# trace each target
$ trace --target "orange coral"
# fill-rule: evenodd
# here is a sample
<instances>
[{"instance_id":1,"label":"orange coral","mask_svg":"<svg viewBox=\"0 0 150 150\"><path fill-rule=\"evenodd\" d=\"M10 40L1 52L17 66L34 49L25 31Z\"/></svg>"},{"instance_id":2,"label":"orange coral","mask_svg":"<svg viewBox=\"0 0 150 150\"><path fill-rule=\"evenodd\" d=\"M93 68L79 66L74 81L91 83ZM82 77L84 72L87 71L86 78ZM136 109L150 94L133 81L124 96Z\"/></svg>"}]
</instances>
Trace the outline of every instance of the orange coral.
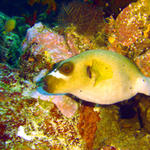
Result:
<instances>
[{"instance_id":1,"label":"orange coral","mask_svg":"<svg viewBox=\"0 0 150 150\"><path fill-rule=\"evenodd\" d=\"M134 60L136 64L140 69L142 73L146 76L150 76L150 52L148 51L142 55L139 56L134 59L136 60Z\"/></svg>"},{"instance_id":2,"label":"orange coral","mask_svg":"<svg viewBox=\"0 0 150 150\"><path fill-rule=\"evenodd\" d=\"M99 113L93 111L93 107L84 105L82 106L81 106L79 114L80 114L80 119L78 124L79 132L84 140L85 140L87 147L88 150L90 149L91 150L93 145L95 133L97 129L97 123L100 119L99 117Z\"/></svg>"},{"instance_id":3,"label":"orange coral","mask_svg":"<svg viewBox=\"0 0 150 150\"><path fill-rule=\"evenodd\" d=\"M150 76L150 64L149 66L150 55L149 51L150 47L150 20L149 18L150 14L150 10L149 12L150 5L149 1L145 0L139 0L136 2L131 4L125 8L123 10L117 17L116 19L110 18L109 23L106 27L105 25L107 36L108 34L108 41L110 45L108 45L108 49L115 51L124 55L128 57L133 60L145 76Z\"/></svg>"},{"instance_id":4,"label":"orange coral","mask_svg":"<svg viewBox=\"0 0 150 150\"><path fill-rule=\"evenodd\" d=\"M120 14L118 15L116 19L110 18L109 27L106 26L106 29L107 27L109 38L108 36L108 41L110 44L109 50L110 49L123 54L124 55L128 55L130 58L134 56L134 57L138 55L142 52L141 50L147 48L145 47L149 47L147 43L149 43L148 39L147 41L149 34L149 10L149 6L146 2L145 0L140 0L135 3L132 3L122 10Z\"/></svg>"}]
</instances>

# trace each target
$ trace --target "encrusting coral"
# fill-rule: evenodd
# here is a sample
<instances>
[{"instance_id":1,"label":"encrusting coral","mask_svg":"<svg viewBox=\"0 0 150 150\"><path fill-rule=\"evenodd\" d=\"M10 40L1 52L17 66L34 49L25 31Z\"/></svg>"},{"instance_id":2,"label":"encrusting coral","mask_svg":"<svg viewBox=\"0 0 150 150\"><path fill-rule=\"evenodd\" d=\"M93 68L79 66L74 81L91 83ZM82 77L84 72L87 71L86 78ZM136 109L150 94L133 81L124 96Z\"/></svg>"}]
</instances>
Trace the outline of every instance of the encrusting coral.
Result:
<instances>
[{"instance_id":1,"label":"encrusting coral","mask_svg":"<svg viewBox=\"0 0 150 150\"><path fill-rule=\"evenodd\" d=\"M52 102L47 101L43 101L37 98L37 99L22 95L25 88L30 88L29 83L22 78L19 77L19 72L11 69L5 65L0 64L0 75L2 75L0 78L1 79L0 84L1 85L0 92L1 116L0 126L4 130L0 130L2 140L0 147L10 149L14 148L23 149L34 147L37 149L50 149L48 148L54 149L58 146L61 150L66 148L73 149L80 148L84 149L84 143L78 131L77 125L78 121L78 114L70 118L70 119L61 114L60 112Z\"/></svg>"},{"instance_id":2,"label":"encrusting coral","mask_svg":"<svg viewBox=\"0 0 150 150\"><path fill-rule=\"evenodd\" d=\"M107 25L106 28L108 36L108 40L109 44L108 47L109 49L120 53L128 57L133 60L136 64L146 76L150 76L149 71L149 66L148 62L150 45L149 34L150 33L149 26L150 23L149 18L150 13L149 9L150 5L150 1L148 0L141 0L132 3L124 9L122 11L117 17L115 21L112 17L110 21L107 29Z\"/></svg>"},{"instance_id":3,"label":"encrusting coral","mask_svg":"<svg viewBox=\"0 0 150 150\"><path fill-rule=\"evenodd\" d=\"M92 109L95 108L91 105L92 106L88 105L90 106L86 105L88 106L85 105L84 107L84 105L80 107L79 113L80 117L78 125L79 131L80 134L85 141L86 143L87 149L92 149L95 136L97 128L97 122L99 122L100 121L99 112L96 112Z\"/></svg>"}]
</instances>

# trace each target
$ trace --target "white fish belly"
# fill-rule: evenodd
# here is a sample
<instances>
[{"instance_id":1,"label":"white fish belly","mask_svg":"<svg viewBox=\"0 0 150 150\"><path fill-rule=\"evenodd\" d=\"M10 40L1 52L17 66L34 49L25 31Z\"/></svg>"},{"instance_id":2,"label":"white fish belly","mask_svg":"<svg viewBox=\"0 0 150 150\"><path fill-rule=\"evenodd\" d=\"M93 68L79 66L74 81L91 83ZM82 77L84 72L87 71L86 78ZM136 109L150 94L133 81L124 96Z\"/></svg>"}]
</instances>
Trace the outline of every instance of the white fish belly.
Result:
<instances>
[{"instance_id":1,"label":"white fish belly","mask_svg":"<svg viewBox=\"0 0 150 150\"><path fill-rule=\"evenodd\" d=\"M94 86L89 86L83 89L79 89L76 91L71 94L73 94L82 99L87 101L99 104L111 104L128 99L135 95L137 92L135 89L134 84L135 86L136 78L134 81L129 79L129 77L125 75L124 76L117 73L113 75L113 78L107 80L101 81L98 85Z\"/></svg>"}]
</instances>

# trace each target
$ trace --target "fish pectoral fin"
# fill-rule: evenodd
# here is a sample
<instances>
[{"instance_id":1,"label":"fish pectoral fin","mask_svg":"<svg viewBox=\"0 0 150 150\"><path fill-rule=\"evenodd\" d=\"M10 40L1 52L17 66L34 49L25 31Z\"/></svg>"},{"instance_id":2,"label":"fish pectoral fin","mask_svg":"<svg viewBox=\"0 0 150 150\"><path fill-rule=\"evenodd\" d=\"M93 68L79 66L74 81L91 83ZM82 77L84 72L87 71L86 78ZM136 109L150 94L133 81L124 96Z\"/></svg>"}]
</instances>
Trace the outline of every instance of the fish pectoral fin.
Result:
<instances>
[{"instance_id":1,"label":"fish pectoral fin","mask_svg":"<svg viewBox=\"0 0 150 150\"><path fill-rule=\"evenodd\" d=\"M92 77L94 80L94 86L95 86L101 82L102 80L106 80L112 78L113 73L112 68L110 65L101 61L93 60L91 68Z\"/></svg>"}]
</instances>

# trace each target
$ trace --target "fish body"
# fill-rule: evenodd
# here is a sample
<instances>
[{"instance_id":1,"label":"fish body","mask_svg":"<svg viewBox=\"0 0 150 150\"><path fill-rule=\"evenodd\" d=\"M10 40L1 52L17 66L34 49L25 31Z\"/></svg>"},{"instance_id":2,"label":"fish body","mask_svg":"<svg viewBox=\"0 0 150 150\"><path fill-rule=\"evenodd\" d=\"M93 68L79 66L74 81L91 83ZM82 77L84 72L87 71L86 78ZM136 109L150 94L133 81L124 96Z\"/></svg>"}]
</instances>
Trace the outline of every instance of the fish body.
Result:
<instances>
[{"instance_id":1,"label":"fish body","mask_svg":"<svg viewBox=\"0 0 150 150\"><path fill-rule=\"evenodd\" d=\"M111 104L125 100L129 99L138 93L143 93L150 96L150 79L144 76L140 71L135 64L134 64L127 58L117 53L111 51L101 50L90 50L80 53L80 54L60 62L54 70L50 72L44 77L42 81L43 85L42 88L48 93L56 94L60 94L69 93L78 97L81 99L91 102L99 104Z\"/></svg>"}]
</instances>

